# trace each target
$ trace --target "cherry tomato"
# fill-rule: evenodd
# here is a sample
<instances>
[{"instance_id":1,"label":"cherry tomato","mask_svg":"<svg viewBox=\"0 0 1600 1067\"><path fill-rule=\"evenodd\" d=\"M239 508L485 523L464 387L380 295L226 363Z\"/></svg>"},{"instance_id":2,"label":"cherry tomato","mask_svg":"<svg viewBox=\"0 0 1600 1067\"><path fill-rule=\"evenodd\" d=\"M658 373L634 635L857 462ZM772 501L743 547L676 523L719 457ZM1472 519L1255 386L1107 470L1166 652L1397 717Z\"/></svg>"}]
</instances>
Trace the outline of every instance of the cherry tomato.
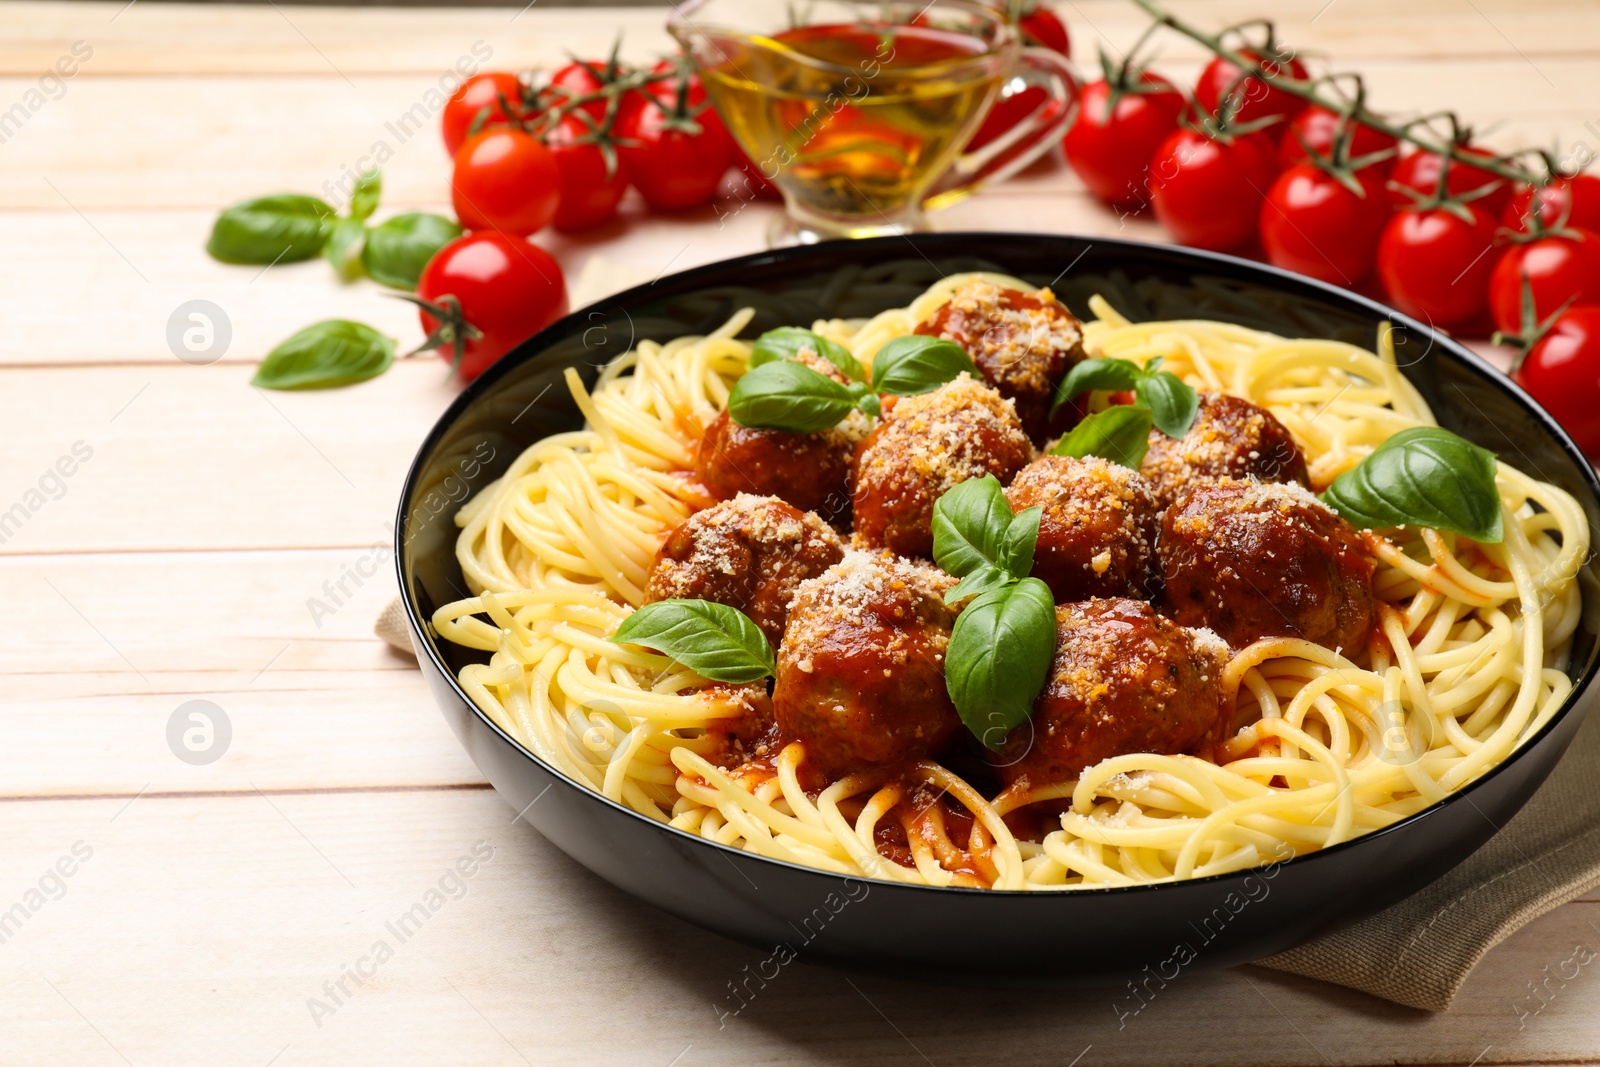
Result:
<instances>
[{"instance_id":1,"label":"cherry tomato","mask_svg":"<svg viewBox=\"0 0 1600 1067\"><path fill-rule=\"evenodd\" d=\"M680 210L706 203L715 197L722 177L732 161L733 143L716 113L707 106L690 116L706 99L697 79L691 74L681 107L676 77L650 83L649 92L630 92L622 102L613 129L621 142L619 153L629 178L650 206L659 210ZM683 127L691 122L700 129L692 134Z\"/></svg>"},{"instance_id":2,"label":"cherry tomato","mask_svg":"<svg viewBox=\"0 0 1600 1067\"><path fill-rule=\"evenodd\" d=\"M1058 15L1044 4L1035 2L1025 9L1018 21L1018 26L1028 44L1050 49L1070 58L1070 40L1067 28Z\"/></svg>"},{"instance_id":3,"label":"cherry tomato","mask_svg":"<svg viewBox=\"0 0 1600 1067\"><path fill-rule=\"evenodd\" d=\"M1285 167L1308 159L1314 153L1325 158L1330 157L1341 120L1338 113L1316 104L1304 109L1290 124L1281 141L1280 150ZM1349 157L1353 159L1393 149L1399 144L1395 137L1362 123L1356 123L1350 142ZM1393 169L1397 160L1392 156L1368 165L1365 169L1386 177Z\"/></svg>"},{"instance_id":4,"label":"cherry tomato","mask_svg":"<svg viewBox=\"0 0 1600 1067\"><path fill-rule=\"evenodd\" d=\"M488 231L467 234L443 246L427 264L418 282L417 295L421 300L447 313L441 317L424 308L420 312L422 328L431 338L444 329L438 353L455 365L463 378L470 381L514 347L567 312L565 280L557 261L542 249L522 239ZM462 326L463 321L480 335L475 337Z\"/></svg>"},{"instance_id":5,"label":"cherry tomato","mask_svg":"<svg viewBox=\"0 0 1600 1067\"><path fill-rule=\"evenodd\" d=\"M550 85L565 90L574 97L588 96L600 92L617 71L603 61L574 61L556 71L550 78ZM587 102L579 106L598 120L602 120L605 116L608 101L601 99Z\"/></svg>"},{"instance_id":6,"label":"cherry tomato","mask_svg":"<svg viewBox=\"0 0 1600 1067\"><path fill-rule=\"evenodd\" d=\"M1541 221L1549 228L1560 223L1563 212L1567 213L1566 225L1600 232L1600 176L1583 173L1568 177L1557 178L1537 191ZM1535 191L1531 186L1523 185L1514 193L1502 216L1502 225L1520 233L1529 232L1528 216L1531 212Z\"/></svg>"},{"instance_id":7,"label":"cherry tomato","mask_svg":"<svg viewBox=\"0 0 1600 1067\"><path fill-rule=\"evenodd\" d=\"M591 140L584 139L592 134L591 126L578 114L569 114L546 135L545 142L556 162L559 174L559 204L552 220L555 229L562 232L574 232L594 227L614 217L628 186L627 177L614 154L609 172L605 152Z\"/></svg>"},{"instance_id":8,"label":"cherry tomato","mask_svg":"<svg viewBox=\"0 0 1600 1067\"><path fill-rule=\"evenodd\" d=\"M1511 198L1512 190L1509 184L1493 173L1471 165L1452 162L1446 186L1449 195L1460 195L1489 185L1498 184L1492 192L1472 201L1472 205L1498 218ZM1437 192L1444 158L1435 152L1417 151L1401 157L1395 165L1390 176L1392 181L1430 196ZM1400 192L1391 192L1391 199L1397 207L1408 206L1414 202L1412 198ZM1486 150L1469 146L1464 150L1467 154L1493 160L1493 154Z\"/></svg>"},{"instance_id":9,"label":"cherry tomato","mask_svg":"<svg viewBox=\"0 0 1600 1067\"><path fill-rule=\"evenodd\" d=\"M1364 191L1360 196L1312 163L1298 163L1281 174L1268 192L1260 212L1260 239L1269 259L1274 265L1331 283L1352 286L1366 278L1373 268L1378 243L1390 214L1378 176L1361 173L1357 178Z\"/></svg>"},{"instance_id":10,"label":"cherry tomato","mask_svg":"<svg viewBox=\"0 0 1600 1067\"><path fill-rule=\"evenodd\" d=\"M520 129L497 128L483 131L466 142L457 154L451 182L453 206L460 223L469 230L493 229L524 237L548 225L557 213L561 195L561 173L554 154L536 138Z\"/></svg>"},{"instance_id":11,"label":"cherry tomato","mask_svg":"<svg viewBox=\"0 0 1600 1067\"><path fill-rule=\"evenodd\" d=\"M1213 250L1228 250L1248 242L1256 232L1262 198L1277 174L1276 149L1270 139L1260 133L1241 134L1228 140L1215 140L1188 128L1180 128L1164 140L1150 160L1151 197L1157 217L1180 243Z\"/></svg>"},{"instance_id":12,"label":"cherry tomato","mask_svg":"<svg viewBox=\"0 0 1600 1067\"><path fill-rule=\"evenodd\" d=\"M1495 264L1494 240L1496 227L1488 214L1470 205L1471 223L1448 210L1400 211L1390 218L1379 242L1377 268L1390 302L1407 314L1437 326L1456 326L1480 317L1486 306L1489 279Z\"/></svg>"},{"instance_id":13,"label":"cherry tomato","mask_svg":"<svg viewBox=\"0 0 1600 1067\"><path fill-rule=\"evenodd\" d=\"M1497 263L1490 282L1490 306L1496 328L1504 333L1516 333L1524 327L1522 308L1522 280L1527 277L1533 295L1536 321L1542 321L1570 300L1579 305L1600 305L1600 233L1573 229L1574 236L1549 236L1511 246Z\"/></svg>"},{"instance_id":14,"label":"cherry tomato","mask_svg":"<svg viewBox=\"0 0 1600 1067\"><path fill-rule=\"evenodd\" d=\"M1113 87L1104 79L1090 83L1081 91L1079 116L1065 136L1063 146L1067 158L1092 193L1115 205L1144 207L1148 202L1147 165L1164 140L1175 130L1184 102L1182 95L1165 78L1146 72L1139 78L1143 86L1155 87L1150 91L1124 92L1118 96L1114 109L1108 109Z\"/></svg>"},{"instance_id":15,"label":"cherry tomato","mask_svg":"<svg viewBox=\"0 0 1600 1067\"><path fill-rule=\"evenodd\" d=\"M1302 99L1264 82L1259 78L1252 76L1234 88L1234 96L1242 96L1242 102L1235 112L1235 121L1246 122L1277 115L1285 122L1292 120L1307 106ZM1231 61L1219 56L1212 60L1203 71L1195 87L1195 100L1206 113L1216 115L1224 95L1242 74L1242 69ZM1261 64L1266 71L1275 76L1283 75L1301 80L1308 78L1307 69L1299 59L1292 56L1268 58L1256 49L1239 49L1240 54ZM1283 128L1280 122L1266 129L1275 138Z\"/></svg>"},{"instance_id":16,"label":"cherry tomato","mask_svg":"<svg viewBox=\"0 0 1600 1067\"><path fill-rule=\"evenodd\" d=\"M1582 451L1591 456L1600 456L1600 306L1575 306L1564 312L1532 346L1513 376L1567 431Z\"/></svg>"},{"instance_id":17,"label":"cherry tomato","mask_svg":"<svg viewBox=\"0 0 1600 1067\"><path fill-rule=\"evenodd\" d=\"M529 112L521 106L523 87L516 75L509 73L494 72L476 75L466 80L447 101L442 113L441 132L446 151L453 157L468 138L468 133L480 112L488 108L484 125L501 124L526 117ZM502 98L511 105L514 114L508 115L502 105Z\"/></svg>"}]
</instances>

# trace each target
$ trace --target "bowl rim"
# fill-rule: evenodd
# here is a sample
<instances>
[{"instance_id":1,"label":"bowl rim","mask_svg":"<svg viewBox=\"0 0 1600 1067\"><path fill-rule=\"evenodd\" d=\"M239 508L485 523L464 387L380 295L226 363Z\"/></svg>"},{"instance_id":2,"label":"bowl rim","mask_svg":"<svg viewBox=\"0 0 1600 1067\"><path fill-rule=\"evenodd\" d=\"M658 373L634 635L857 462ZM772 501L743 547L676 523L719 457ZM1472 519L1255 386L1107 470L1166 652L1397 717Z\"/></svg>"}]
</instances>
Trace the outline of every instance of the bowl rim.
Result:
<instances>
[{"instance_id":1,"label":"bowl rim","mask_svg":"<svg viewBox=\"0 0 1600 1067\"><path fill-rule=\"evenodd\" d=\"M1506 758L1457 791L1394 823L1315 851L1215 875L1170 881L1052 891L927 885L840 874L720 843L654 820L595 791L548 764L492 720L465 691L428 632L406 577L406 525L426 458L463 413L503 377L598 310L666 294L675 288L736 279L742 270L804 259L847 245L868 249L904 242L924 258L948 243L970 254L970 242L980 239L1002 250L1007 244L1059 241L1108 246L1137 256L1155 254L1255 275L1282 288L1297 286L1322 301L1348 304L1410 330L1521 404L1577 465L1593 506L1600 510L1600 480L1593 465L1556 420L1517 383L1460 342L1375 299L1284 269L1229 254L1160 243L1066 233L1022 233L1006 231L952 231L832 241L763 251L714 261L627 288L569 313L520 343L459 393L423 438L403 481L396 515L394 563L405 615L414 638L457 697L483 725L567 789L689 843L719 851L730 861L735 857L819 878L868 880L885 889L962 894L980 898L1057 900L1068 897L1134 894L1212 885L1239 879L1272 865L1301 867L1414 826L1450 806L1466 801L1555 730L1584 698L1600 672L1600 640L1577 676L1563 706Z\"/></svg>"}]
</instances>

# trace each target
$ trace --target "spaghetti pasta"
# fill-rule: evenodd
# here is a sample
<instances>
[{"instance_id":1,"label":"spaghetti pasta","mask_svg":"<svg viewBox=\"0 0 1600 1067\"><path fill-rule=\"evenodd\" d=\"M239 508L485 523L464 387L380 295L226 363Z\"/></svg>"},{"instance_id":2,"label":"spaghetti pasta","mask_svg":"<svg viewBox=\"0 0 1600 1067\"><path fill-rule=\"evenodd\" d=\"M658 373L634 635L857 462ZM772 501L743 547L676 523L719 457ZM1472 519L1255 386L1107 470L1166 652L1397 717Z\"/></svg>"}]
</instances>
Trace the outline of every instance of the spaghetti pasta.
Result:
<instances>
[{"instance_id":1,"label":"spaghetti pasta","mask_svg":"<svg viewBox=\"0 0 1600 1067\"><path fill-rule=\"evenodd\" d=\"M1238 712L1215 757L1132 753L1101 761L1070 782L985 795L947 767L925 760L898 774L854 773L810 792L802 786L803 742L791 742L769 763L727 768L715 762L707 726L734 713L735 697L657 654L606 639L644 598L651 562L664 537L704 502L689 476L699 431L723 408L751 350L737 336L751 318L746 309L708 336L642 343L606 368L592 393L566 372L587 427L537 442L460 510L457 555L473 596L439 608L432 623L444 639L491 654L460 672L461 685L483 711L542 761L624 806L690 833L799 865L899 882L1019 890L1071 889L1159 882L1228 872L1330 846L1401 820L1458 790L1503 760L1558 712L1572 687L1563 669L1581 606L1575 575L1590 546L1587 523L1572 497L1501 462L1497 471L1506 538L1492 545L1429 529L1367 532L1381 636L1356 660L1305 640L1267 637L1235 652L1222 681ZM1129 322L1098 297L1083 331L1086 351L1145 364L1154 359L1198 388L1230 392L1267 408L1294 434L1316 486L1325 486L1400 429L1434 423L1424 397L1400 374L1386 333L1373 352L1330 340L1292 340L1216 321ZM882 343L910 332L973 275L945 278L911 304L864 321L822 320L811 328L868 364ZM1053 805L1045 833L1019 837L1009 816L1031 805ZM908 865L880 855L879 830L898 823L910 848ZM1015 279L983 274L1002 286L1030 288Z\"/></svg>"}]
</instances>

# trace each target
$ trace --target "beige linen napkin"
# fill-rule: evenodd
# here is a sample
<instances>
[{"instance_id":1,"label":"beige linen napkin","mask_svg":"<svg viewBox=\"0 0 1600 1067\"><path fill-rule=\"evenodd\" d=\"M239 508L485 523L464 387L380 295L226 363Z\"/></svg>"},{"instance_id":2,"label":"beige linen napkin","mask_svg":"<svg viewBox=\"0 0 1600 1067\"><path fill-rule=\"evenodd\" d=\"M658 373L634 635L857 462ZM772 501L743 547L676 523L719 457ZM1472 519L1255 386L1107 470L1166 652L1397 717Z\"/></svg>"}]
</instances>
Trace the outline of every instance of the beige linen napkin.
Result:
<instances>
[{"instance_id":1,"label":"beige linen napkin","mask_svg":"<svg viewBox=\"0 0 1600 1067\"><path fill-rule=\"evenodd\" d=\"M1539 916L1600 886L1600 719L1585 724L1553 774L1517 816L1464 863L1416 894L1358 924L1257 962L1263 966L1346 986L1404 1005L1434 1011L1446 1009L1471 971L1490 949ZM573 289L573 306L581 306L639 281L627 268L597 256L590 258ZM400 599L386 607L376 624L376 633L401 652L413 653Z\"/></svg>"}]
</instances>

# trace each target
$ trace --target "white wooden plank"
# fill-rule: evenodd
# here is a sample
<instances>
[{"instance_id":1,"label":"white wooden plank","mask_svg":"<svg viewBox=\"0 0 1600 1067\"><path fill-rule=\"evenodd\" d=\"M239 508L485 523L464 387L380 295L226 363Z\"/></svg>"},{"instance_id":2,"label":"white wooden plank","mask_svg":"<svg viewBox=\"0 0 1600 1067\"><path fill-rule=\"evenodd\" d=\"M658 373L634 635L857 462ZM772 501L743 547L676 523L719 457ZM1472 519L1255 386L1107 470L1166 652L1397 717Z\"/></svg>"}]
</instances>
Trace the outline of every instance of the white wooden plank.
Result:
<instances>
[{"instance_id":1,"label":"white wooden plank","mask_svg":"<svg viewBox=\"0 0 1600 1067\"><path fill-rule=\"evenodd\" d=\"M603 55L618 31L645 56L668 45L661 8L625 8L604 12L541 7L425 9L401 8L385 12L375 41L372 10L310 5L274 12L270 6L199 7L142 0L125 13L123 0L89 3L7 1L0 9L9 33L0 45L0 72L30 74L47 68L78 39L89 40L97 51L81 76L160 73L355 74L376 71L436 72L455 58L451 43L484 39L506 63L561 63L568 48L588 54ZM1324 51L1345 60L1383 56L1502 56L1513 46L1532 57L1589 52L1597 22L1593 6L1577 0L1530 5L1488 0L1468 6L1449 0L1417 0L1399 7L1383 0L1340 0L1336 7L1310 0L1271 8L1283 38L1299 48ZM1129 48L1147 21L1127 0L1076 0L1054 4L1071 27L1078 61L1091 66L1097 42ZM1264 14L1260 0L1216 1L1175 5L1176 13L1209 30ZM1175 39L1162 53L1193 55L1196 49Z\"/></svg>"},{"instance_id":2,"label":"white wooden plank","mask_svg":"<svg viewBox=\"0 0 1600 1067\"><path fill-rule=\"evenodd\" d=\"M1518 1021L1527 986L1595 937L1588 906L1565 907L1526 928L1488 956L1450 1013L1429 1016L1344 990L1251 968L1179 979L1119 1030L1115 990L1007 990L920 984L817 967L800 956L734 1017L727 986L765 956L686 925L604 886L512 818L511 809L490 792L447 791L313 796L154 798L0 804L0 861L13 877L4 902L20 901L42 873L80 841L94 853L6 944L0 980L0 1061L22 1063L266 1064L391 1063L514 1064L1067 1064L1180 1064L1575 1063L1590 1059L1600 986L1586 967L1539 1014ZM495 852L405 945L384 926L423 897L481 839ZM389 941L394 955L368 977L317 1027L306 1004L381 940Z\"/></svg>"}]
</instances>

